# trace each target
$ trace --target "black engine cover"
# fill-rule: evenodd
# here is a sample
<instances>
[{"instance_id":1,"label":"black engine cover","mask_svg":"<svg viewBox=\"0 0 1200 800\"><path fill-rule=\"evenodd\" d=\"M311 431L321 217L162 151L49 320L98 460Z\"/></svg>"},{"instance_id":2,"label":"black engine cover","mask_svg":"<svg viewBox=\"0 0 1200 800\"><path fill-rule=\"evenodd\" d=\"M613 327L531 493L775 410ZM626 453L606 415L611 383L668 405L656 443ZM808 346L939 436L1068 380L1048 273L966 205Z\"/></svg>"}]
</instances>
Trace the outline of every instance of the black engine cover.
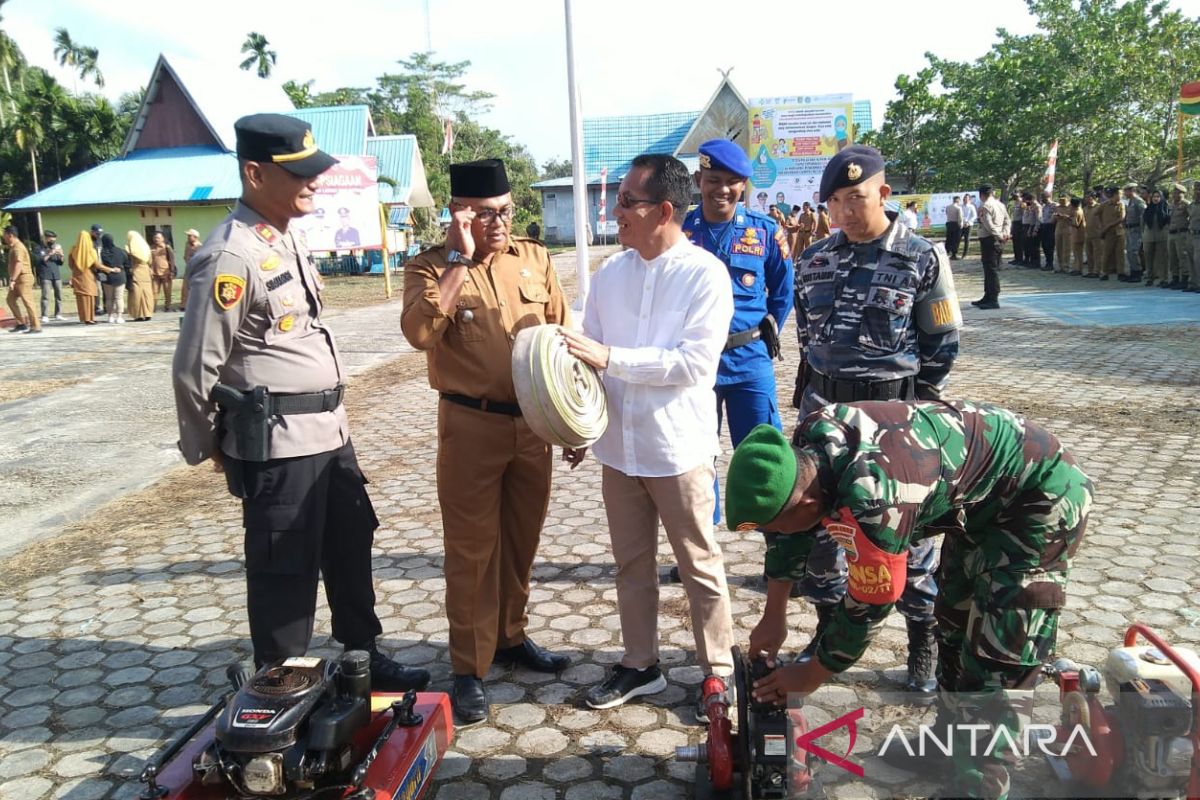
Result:
<instances>
[{"instance_id":1,"label":"black engine cover","mask_svg":"<svg viewBox=\"0 0 1200 800\"><path fill-rule=\"evenodd\" d=\"M268 753L282 750L296 743L298 730L326 691L326 661L320 658L294 657L256 673L229 703L217 721L215 738L224 750L233 753Z\"/></svg>"}]
</instances>

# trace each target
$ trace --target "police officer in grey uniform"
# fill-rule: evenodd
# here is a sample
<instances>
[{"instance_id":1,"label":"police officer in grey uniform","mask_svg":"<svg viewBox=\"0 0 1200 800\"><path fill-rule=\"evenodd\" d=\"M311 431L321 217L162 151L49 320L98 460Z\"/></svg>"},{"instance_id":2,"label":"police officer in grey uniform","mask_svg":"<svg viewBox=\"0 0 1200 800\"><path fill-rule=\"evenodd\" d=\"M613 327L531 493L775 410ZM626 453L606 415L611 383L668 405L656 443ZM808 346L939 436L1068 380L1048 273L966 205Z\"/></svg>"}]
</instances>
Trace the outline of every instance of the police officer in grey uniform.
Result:
<instances>
[{"instance_id":1,"label":"police officer in grey uniform","mask_svg":"<svg viewBox=\"0 0 1200 800\"><path fill-rule=\"evenodd\" d=\"M835 155L823 172L820 194L826 201L839 232L807 249L797 260L795 304L802 358L792 405L800 409L800 419L827 404L877 400L939 399L958 351L961 316L948 258L942 246L917 235L883 207L891 189L885 182L883 156L873 148L854 144ZM935 627L933 609L937 586L934 574L936 553L930 541L909 547L907 583L898 605L908 622L909 648L907 687L927 703L934 699L937 685L933 676ZM801 657L810 656L846 590L845 554L825 531L821 531L808 559L802 594L817 606L818 628Z\"/></svg>"},{"instance_id":2,"label":"police officer in grey uniform","mask_svg":"<svg viewBox=\"0 0 1200 800\"><path fill-rule=\"evenodd\" d=\"M347 648L370 651L373 688L384 691L420 690L430 681L427 670L406 668L382 654L374 642L383 630L374 608L370 553L377 520L350 440L347 415L342 402L345 375L333 334L321 320L320 276L288 222L312 211L317 177L337 161L316 146L308 123L278 114L255 114L235 123L242 196L232 213L214 229L188 265L189 301L172 365L182 454L191 466L210 458L225 475L230 493L242 499L249 622L256 665L306 653L313 632L318 574L322 575L331 612L333 636Z\"/></svg>"}]
</instances>

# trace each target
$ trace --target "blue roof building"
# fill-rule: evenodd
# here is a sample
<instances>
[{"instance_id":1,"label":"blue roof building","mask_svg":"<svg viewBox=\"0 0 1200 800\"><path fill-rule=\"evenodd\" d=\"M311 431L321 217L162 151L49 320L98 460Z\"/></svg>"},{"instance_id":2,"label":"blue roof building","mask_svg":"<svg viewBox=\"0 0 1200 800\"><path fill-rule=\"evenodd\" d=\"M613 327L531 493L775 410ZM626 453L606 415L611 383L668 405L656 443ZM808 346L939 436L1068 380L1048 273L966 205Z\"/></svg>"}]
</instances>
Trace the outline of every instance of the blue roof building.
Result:
<instances>
[{"instance_id":1,"label":"blue roof building","mask_svg":"<svg viewBox=\"0 0 1200 800\"><path fill-rule=\"evenodd\" d=\"M664 153L676 156L693 171L698 169L697 153L700 144L716 137L740 142L748 133L748 102L725 76L702 111L647 114L583 119L583 152L587 183L588 221L593 234L615 236L612 210L618 185L635 157L643 153ZM541 193L543 212L543 237L550 242L573 242L575 234L573 177L542 180L531 186ZM862 100L854 102L854 122L858 134L872 129L871 101ZM605 179L606 231L599 230L601 168L607 169Z\"/></svg>"},{"instance_id":2,"label":"blue roof building","mask_svg":"<svg viewBox=\"0 0 1200 800\"><path fill-rule=\"evenodd\" d=\"M74 232L98 223L121 243L129 229L146 235L159 230L179 246L186 228L196 228L203 235L223 219L241 193L235 150L234 121L248 113L283 112L311 123L318 146L334 155L373 155L377 158L380 202L395 206L433 207L415 136L376 136L367 105L296 109L279 86L240 70L218 74L160 55L133 125L117 158L14 202L6 209L15 212L41 211L43 227L57 230L66 242L73 239Z\"/></svg>"}]
</instances>

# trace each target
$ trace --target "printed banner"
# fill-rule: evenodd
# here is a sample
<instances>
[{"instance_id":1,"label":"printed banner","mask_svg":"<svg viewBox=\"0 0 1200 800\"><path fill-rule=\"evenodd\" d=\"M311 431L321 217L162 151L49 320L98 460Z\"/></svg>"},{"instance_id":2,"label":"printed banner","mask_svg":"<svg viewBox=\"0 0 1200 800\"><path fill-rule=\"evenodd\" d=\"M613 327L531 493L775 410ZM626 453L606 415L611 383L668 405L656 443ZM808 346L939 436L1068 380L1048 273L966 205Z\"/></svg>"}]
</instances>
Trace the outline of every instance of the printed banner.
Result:
<instances>
[{"instance_id":1,"label":"printed banner","mask_svg":"<svg viewBox=\"0 0 1200 800\"><path fill-rule=\"evenodd\" d=\"M976 192L959 192L924 194L891 195L884 204L891 211L901 212L909 202L917 201L918 228L944 228L946 223L946 207L952 204L953 198L957 196L961 199L969 194L978 211L979 200Z\"/></svg>"},{"instance_id":2,"label":"printed banner","mask_svg":"<svg viewBox=\"0 0 1200 800\"><path fill-rule=\"evenodd\" d=\"M752 162L752 176L747 188L746 202L750 208L766 214L770 205L796 205L808 201L815 205L819 200L820 177L832 155L854 142L853 99L849 93L836 95L760 98L749 100L749 144L747 152Z\"/></svg>"},{"instance_id":3,"label":"printed banner","mask_svg":"<svg viewBox=\"0 0 1200 800\"><path fill-rule=\"evenodd\" d=\"M375 156L338 156L339 163L318 178L314 212L293 222L304 237L309 251L322 252L378 249L383 245L379 216L379 199L377 187L377 166Z\"/></svg>"}]
</instances>

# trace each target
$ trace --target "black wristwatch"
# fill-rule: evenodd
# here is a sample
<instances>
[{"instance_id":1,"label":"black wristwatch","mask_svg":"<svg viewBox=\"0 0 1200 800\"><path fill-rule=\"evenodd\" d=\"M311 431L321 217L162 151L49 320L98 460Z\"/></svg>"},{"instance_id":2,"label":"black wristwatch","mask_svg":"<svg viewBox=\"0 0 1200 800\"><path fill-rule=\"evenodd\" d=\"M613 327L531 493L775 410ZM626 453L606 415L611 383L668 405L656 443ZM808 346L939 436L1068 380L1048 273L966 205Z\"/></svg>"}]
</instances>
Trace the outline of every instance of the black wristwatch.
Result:
<instances>
[{"instance_id":1,"label":"black wristwatch","mask_svg":"<svg viewBox=\"0 0 1200 800\"><path fill-rule=\"evenodd\" d=\"M468 267L472 266L475 262L456 249L449 249L447 256L447 262L451 265L462 265Z\"/></svg>"}]
</instances>

